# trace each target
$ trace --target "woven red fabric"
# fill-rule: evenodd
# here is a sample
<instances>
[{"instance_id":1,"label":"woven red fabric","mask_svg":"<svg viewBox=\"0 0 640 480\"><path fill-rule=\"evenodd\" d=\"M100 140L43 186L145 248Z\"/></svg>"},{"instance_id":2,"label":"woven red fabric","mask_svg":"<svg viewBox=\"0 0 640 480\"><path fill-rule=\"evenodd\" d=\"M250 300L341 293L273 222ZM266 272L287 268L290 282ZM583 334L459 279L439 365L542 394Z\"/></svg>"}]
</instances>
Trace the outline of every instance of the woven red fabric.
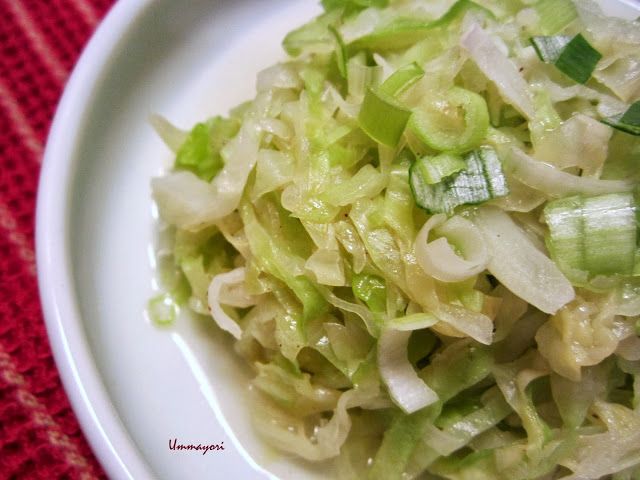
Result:
<instances>
[{"instance_id":1,"label":"woven red fabric","mask_svg":"<svg viewBox=\"0 0 640 480\"><path fill-rule=\"evenodd\" d=\"M34 219L36 195L41 158L48 129L67 78L91 34L114 0L0 0L0 479L90 479L106 478L83 436L64 391L54 364L45 329L38 297L34 258Z\"/></svg>"}]
</instances>

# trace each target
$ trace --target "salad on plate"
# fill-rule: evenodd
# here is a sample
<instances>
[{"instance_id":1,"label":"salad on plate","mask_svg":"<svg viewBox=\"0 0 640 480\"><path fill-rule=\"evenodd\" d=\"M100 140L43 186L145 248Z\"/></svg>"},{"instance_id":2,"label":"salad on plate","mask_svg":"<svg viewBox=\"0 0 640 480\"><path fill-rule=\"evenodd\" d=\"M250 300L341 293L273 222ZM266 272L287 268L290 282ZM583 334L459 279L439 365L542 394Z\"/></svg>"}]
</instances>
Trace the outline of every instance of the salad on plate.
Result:
<instances>
[{"instance_id":1,"label":"salad on plate","mask_svg":"<svg viewBox=\"0 0 640 480\"><path fill-rule=\"evenodd\" d=\"M163 292L149 301L150 316L160 324L175 322L181 309L213 318L254 372L249 391L256 432L278 450L311 462L332 461L337 478L402 479L638 479L640 475L640 252L638 235L640 166L640 22L605 16L592 0L323 0L324 14L288 34L282 43L290 59L257 74L257 96L224 116L215 116L184 132L157 115L151 123L175 154L174 169L151 182L163 225L163 248L158 253Z\"/></svg>"}]
</instances>

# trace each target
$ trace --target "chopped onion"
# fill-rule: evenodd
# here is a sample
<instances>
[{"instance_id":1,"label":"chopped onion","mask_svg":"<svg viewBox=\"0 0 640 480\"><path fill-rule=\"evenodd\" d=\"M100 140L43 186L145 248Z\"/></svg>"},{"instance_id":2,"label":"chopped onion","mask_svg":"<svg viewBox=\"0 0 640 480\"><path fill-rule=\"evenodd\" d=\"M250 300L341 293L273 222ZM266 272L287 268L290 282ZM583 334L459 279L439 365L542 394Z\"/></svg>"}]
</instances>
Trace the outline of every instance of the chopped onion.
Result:
<instances>
[{"instance_id":1,"label":"chopped onion","mask_svg":"<svg viewBox=\"0 0 640 480\"><path fill-rule=\"evenodd\" d=\"M407 357L408 340L411 335L411 331L384 330L378 342L378 364L381 376L388 388L390 395L395 402L405 413L410 414L438 401L438 396L417 374Z\"/></svg>"},{"instance_id":2,"label":"chopped onion","mask_svg":"<svg viewBox=\"0 0 640 480\"><path fill-rule=\"evenodd\" d=\"M416 238L415 247L416 258L418 263L427 274L443 282L459 282L469 278L485 270L488 263L488 255L482 235L476 226L471 222L459 216L455 216L447 221L444 213L432 217L423 227ZM439 227L439 232L443 237L428 243L428 238L431 230ZM467 258L463 258L456 254L447 239L451 239Z\"/></svg>"},{"instance_id":3,"label":"chopped onion","mask_svg":"<svg viewBox=\"0 0 640 480\"><path fill-rule=\"evenodd\" d=\"M230 317L221 307L221 292L223 288L228 285L238 284L245 281L245 268L242 267L223 274L216 275L213 279L208 289L208 301L211 312L213 318L220 328L232 334L235 338L240 339L242 334L242 330L235 320Z\"/></svg>"},{"instance_id":4,"label":"chopped onion","mask_svg":"<svg viewBox=\"0 0 640 480\"><path fill-rule=\"evenodd\" d=\"M515 224L508 214L494 207L481 207L476 213L474 221L484 235L490 257L488 269L505 287L524 300L546 313L554 313L576 297L571 284L551 259L537 249L522 229Z\"/></svg>"}]
</instances>

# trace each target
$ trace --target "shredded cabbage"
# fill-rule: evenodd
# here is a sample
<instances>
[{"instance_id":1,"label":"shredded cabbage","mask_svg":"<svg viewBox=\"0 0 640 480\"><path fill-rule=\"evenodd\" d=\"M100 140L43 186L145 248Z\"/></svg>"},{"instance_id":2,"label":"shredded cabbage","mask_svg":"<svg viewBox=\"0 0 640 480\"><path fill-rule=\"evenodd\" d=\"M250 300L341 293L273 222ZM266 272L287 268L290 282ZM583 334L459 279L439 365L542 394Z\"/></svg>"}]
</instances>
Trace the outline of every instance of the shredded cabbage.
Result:
<instances>
[{"instance_id":1,"label":"shredded cabbage","mask_svg":"<svg viewBox=\"0 0 640 480\"><path fill-rule=\"evenodd\" d=\"M148 316L164 328L180 320L179 311L211 316L253 370L251 395L256 432L276 449L312 462L334 462L339 478L382 480L429 478L470 480L635 479L640 473L640 288L640 248L637 231L640 143L635 106L640 98L640 23L606 17L591 0L323 0L324 14L288 34L282 45L292 58L257 74L256 97L224 117L205 119L186 132L155 115L150 120L175 157L174 169L151 182L162 223L158 261L161 290L149 303ZM598 61L594 68L565 53L560 67L542 62L531 45L531 38L562 49L568 38L583 38ZM583 85L571 79L588 68L592 78ZM625 128L615 132L610 125L623 111ZM625 216L615 214L621 198L625 199Z\"/></svg>"}]
</instances>

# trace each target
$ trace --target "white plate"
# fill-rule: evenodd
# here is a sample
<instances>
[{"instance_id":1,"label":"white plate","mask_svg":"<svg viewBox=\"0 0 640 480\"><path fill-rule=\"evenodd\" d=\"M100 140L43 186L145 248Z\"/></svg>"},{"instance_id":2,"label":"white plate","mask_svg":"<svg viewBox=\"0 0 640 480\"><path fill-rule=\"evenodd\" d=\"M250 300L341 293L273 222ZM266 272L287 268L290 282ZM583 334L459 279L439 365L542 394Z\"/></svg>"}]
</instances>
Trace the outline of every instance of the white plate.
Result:
<instances>
[{"instance_id":1,"label":"white plate","mask_svg":"<svg viewBox=\"0 0 640 480\"><path fill-rule=\"evenodd\" d=\"M76 414L94 450L110 477L143 479L266 478L274 474L283 479L322 478L321 471L310 469L266 449L251 431L245 399L246 371L230 350L229 339L210 326L182 320L175 329L158 330L144 318L145 302L153 294L152 247L153 228L149 180L167 165L171 157L146 122L150 113L159 112L185 128L204 118L227 110L253 95L256 72L284 57L279 42L291 27L299 25L319 11L316 0L190 0L120 0L87 47L69 83L55 119L46 152L38 204L37 225L38 266L44 311L55 357ZM170 451L171 438L183 444L224 444L225 451L201 453ZM606 1L610 13L637 16L638 4Z\"/></svg>"}]
</instances>

